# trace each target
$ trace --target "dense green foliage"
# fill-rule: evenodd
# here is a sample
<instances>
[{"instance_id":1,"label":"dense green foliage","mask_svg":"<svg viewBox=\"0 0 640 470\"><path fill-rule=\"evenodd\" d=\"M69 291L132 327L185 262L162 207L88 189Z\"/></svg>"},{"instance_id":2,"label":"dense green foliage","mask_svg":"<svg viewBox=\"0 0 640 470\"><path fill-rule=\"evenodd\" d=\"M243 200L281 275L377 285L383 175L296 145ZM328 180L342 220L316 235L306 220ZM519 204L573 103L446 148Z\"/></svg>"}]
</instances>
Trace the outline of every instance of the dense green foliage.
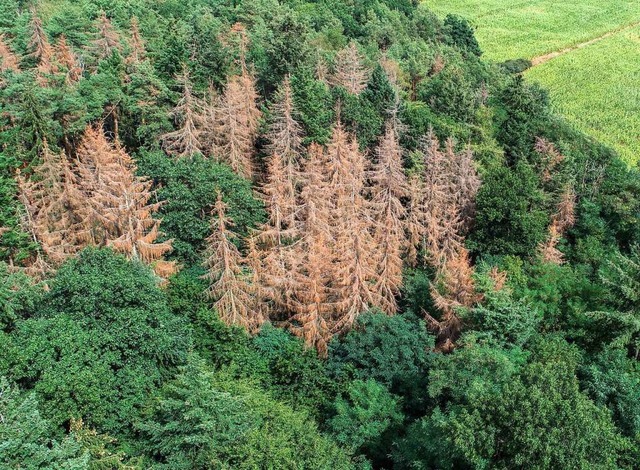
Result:
<instances>
[{"instance_id":1,"label":"dense green foliage","mask_svg":"<svg viewBox=\"0 0 640 470\"><path fill-rule=\"evenodd\" d=\"M544 91L501 67L485 63L469 22L455 15L441 20L422 3L409 0L305 1L155 1L42 0L37 9L52 44L63 34L82 59L85 76L75 84L56 73L41 87L30 42L32 14L24 1L0 0L0 34L20 58L20 69L0 73L0 343L0 466L11 468L313 469L394 468L406 469L635 468L640 454L640 248L640 173L626 166L613 151L582 135L553 114ZM217 193L226 204L234 233L248 236L267 219L259 193L262 180L248 181L212 155L178 159L166 155L159 137L179 124L170 115L183 90L176 76L188 67L196 98L223 91L229 73L239 67L242 53L255 75L263 111L262 128L268 127L275 92L289 75L295 116L304 131L304 144L328 142L337 115L371 158L387 122L397 117L405 171L418 175L425 163L416 156L429 131L461 152L467 144L481 180L465 242L475 269L472 280L477 300L471 308L455 306L463 327L452 351L439 350L433 324L425 321L425 313L438 318L434 269L421 261L405 270L399 313L360 312L351 330L329 342L325 358L281 326L280 317L265 323L255 335L224 323L203 294L207 285L201 265ZM27 276L39 249L27 227L16 181L39 163L45 139L50 148L72 154L87 123L98 123L134 157L139 174L153 181L162 238L174 240L170 256L182 268L163 285L148 267L107 249L83 249L46 280ZM353 41L368 73L362 92L355 94L322 78L321 64L332 69L338 52ZM567 187L575 192L575 221L560 234L557 247L563 259L545 260L541 253ZM103 10L123 43L104 58L95 53L96 22ZM131 18L138 19L147 57L131 65ZM238 21L246 26L246 52L228 32ZM255 141L256 166L265 167L266 138ZM539 149L540 138L554 147L557 163ZM238 250L249 251L239 237Z\"/></svg>"},{"instance_id":2,"label":"dense green foliage","mask_svg":"<svg viewBox=\"0 0 640 470\"><path fill-rule=\"evenodd\" d=\"M29 311L20 312L26 319L16 323L9 344L8 358L11 375L19 384L32 384L42 401L42 408L54 425L60 425L72 418L85 418L90 425L112 433L122 433L129 428L136 409L143 405L145 396L153 391L163 380L170 366L184 362L190 343L188 331L180 317L172 314L151 273L141 265L134 265L108 251L89 251L62 268L49 289Z\"/></svg>"}]
</instances>

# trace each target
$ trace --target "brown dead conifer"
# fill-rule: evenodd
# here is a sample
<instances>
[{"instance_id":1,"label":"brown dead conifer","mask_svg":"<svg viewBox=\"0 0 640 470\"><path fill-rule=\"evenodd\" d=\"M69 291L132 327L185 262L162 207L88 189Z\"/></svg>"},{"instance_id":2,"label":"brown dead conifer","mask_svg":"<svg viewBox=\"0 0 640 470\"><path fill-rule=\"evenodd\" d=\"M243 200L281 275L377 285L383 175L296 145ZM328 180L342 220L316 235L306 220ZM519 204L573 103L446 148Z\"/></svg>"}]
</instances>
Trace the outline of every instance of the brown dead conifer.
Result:
<instances>
[{"instance_id":1,"label":"brown dead conifer","mask_svg":"<svg viewBox=\"0 0 640 470\"><path fill-rule=\"evenodd\" d=\"M438 272L435 283L431 287L431 294L436 306L442 313L440 320L435 320L432 316L425 312L426 317L432 329L436 331L437 337L436 346L446 352L450 351L459 336L462 324L457 312L461 308L470 308L482 300L482 296L475 291L474 272L468 252L465 248L460 248L456 255L448 259Z\"/></svg>"},{"instance_id":2,"label":"brown dead conifer","mask_svg":"<svg viewBox=\"0 0 640 470\"><path fill-rule=\"evenodd\" d=\"M538 251L543 261L550 263L559 265L564 262L564 257L561 251L557 247L567 230L575 224L575 202L576 196L572 186L567 186L561 197L557 205L557 211L552 217L547 240L538 246Z\"/></svg>"},{"instance_id":3,"label":"brown dead conifer","mask_svg":"<svg viewBox=\"0 0 640 470\"><path fill-rule=\"evenodd\" d=\"M279 207L282 220L288 227L293 228L294 224L297 188L300 182L300 162L304 149L302 141L303 137L303 131L301 125L295 120L293 99L289 77L286 77L281 86L270 109L270 116L266 138L268 142L266 149L269 159L267 170L267 181L263 191L273 200L274 193L279 193Z\"/></svg>"},{"instance_id":4,"label":"brown dead conifer","mask_svg":"<svg viewBox=\"0 0 640 470\"><path fill-rule=\"evenodd\" d=\"M110 246L129 257L158 268L158 274L168 275L176 271L176 265L162 260L163 255L171 250L171 241L157 242L160 221L152 217L159 208L161 203L149 203L154 194L151 189L152 181L135 176L136 168L131 158L118 143L114 145L108 142L99 127L88 127L77 150L81 183L91 211L88 223L91 234L91 243L100 246Z\"/></svg>"},{"instance_id":5,"label":"brown dead conifer","mask_svg":"<svg viewBox=\"0 0 640 470\"><path fill-rule=\"evenodd\" d=\"M62 67L66 74L66 79L67 83L75 83L82 77L82 68L80 65L77 57L67 42L65 34L60 35L54 47L54 53L55 61Z\"/></svg>"},{"instance_id":6,"label":"brown dead conifer","mask_svg":"<svg viewBox=\"0 0 640 470\"><path fill-rule=\"evenodd\" d=\"M238 64L240 73L228 77L224 93L218 97L216 93L210 93L210 98L206 113L207 119L205 141L209 150L204 152L227 164L237 173L247 178L252 178L254 170L253 158L255 141L260 123L261 113L258 104L259 96L256 90L255 79L246 62L246 53L249 39L247 35L245 26L240 23L235 23L229 33L220 39L225 44L236 42L233 46L237 46L239 50Z\"/></svg>"},{"instance_id":7,"label":"brown dead conifer","mask_svg":"<svg viewBox=\"0 0 640 470\"><path fill-rule=\"evenodd\" d=\"M462 326L455 310L462 307L469 308L480 299L475 290L473 278L473 268L467 251L464 247L464 236L472 221L475 205L475 197L481 183L474 168L472 155L469 149L460 153L455 152L453 142L449 139L443 152L433 133L428 133L421 146L424 162L423 180L416 184L416 190L421 192L418 197L412 196L410 218L410 236L414 245L412 253L417 252L416 241L421 240L428 254L428 261L437 270L436 283L432 286L431 293L436 305L443 314L439 321L425 313L430 326L438 335L437 347L446 351L453 348Z\"/></svg>"},{"instance_id":8,"label":"brown dead conifer","mask_svg":"<svg viewBox=\"0 0 640 470\"><path fill-rule=\"evenodd\" d=\"M453 155L440 151L438 139L432 134L428 134L423 144L424 160L423 208L422 212L425 247L429 256L429 262L436 267L441 266L457 253L462 245L462 238L460 233L462 224L461 215L461 209L457 204L457 200L455 174L453 170Z\"/></svg>"},{"instance_id":9,"label":"brown dead conifer","mask_svg":"<svg viewBox=\"0 0 640 470\"><path fill-rule=\"evenodd\" d=\"M138 19L134 16L131 20L130 25L130 39L129 41L130 51L124 62L129 65L136 65L145 60L146 58L146 53L145 44L140 32Z\"/></svg>"},{"instance_id":10,"label":"brown dead conifer","mask_svg":"<svg viewBox=\"0 0 640 470\"><path fill-rule=\"evenodd\" d=\"M161 136L163 148L167 153L178 158L192 158L194 154L199 153L203 147L201 139L203 122L202 111L203 106L199 99L193 94L192 85L186 67L178 78L178 82L182 85L183 89L182 96L173 110L172 109L171 115L179 128Z\"/></svg>"},{"instance_id":11,"label":"brown dead conifer","mask_svg":"<svg viewBox=\"0 0 640 470\"><path fill-rule=\"evenodd\" d=\"M402 72L399 64L394 60L389 58L386 53L382 55L379 61L380 65L384 71L388 79L392 86L398 87Z\"/></svg>"},{"instance_id":12,"label":"brown dead conifer","mask_svg":"<svg viewBox=\"0 0 640 470\"><path fill-rule=\"evenodd\" d=\"M266 136L268 143L266 150L270 157L267 169L267 182L265 186L265 193L274 193L274 188L268 188L272 186L279 188L280 198L280 210L283 222L290 228L294 226L297 189L300 183L300 161L304 152L302 126L294 119L294 110L293 97L288 76L283 83L270 110L270 119Z\"/></svg>"},{"instance_id":13,"label":"brown dead conifer","mask_svg":"<svg viewBox=\"0 0 640 470\"><path fill-rule=\"evenodd\" d=\"M119 35L104 11L101 11L97 21L97 35L92 44L94 50L99 60L100 59L104 59L111 56L114 51L121 51L122 47L120 43L120 39Z\"/></svg>"},{"instance_id":14,"label":"brown dead conifer","mask_svg":"<svg viewBox=\"0 0 640 470\"><path fill-rule=\"evenodd\" d=\"M552 178L552 173L555 167L561 163L566 158L557 149L554 144L546 139L536 136L535 149L543 158L542 178L543 182L549 182Z\"/></svg>"},{"instance_id":15,"label":"brown dead conifer","mask_svg":"<svg viewBox=\"0 0 640 470\"><path fill-rule=\"evenodd\" d=\"M234 243L236 236L230 229L233 223L226 214L226 205L223 201L219 193L214 210L211 235L207 239L207 257L204 263L207 272L204 277L210 282L206 294L211 300L222 321L230 325L239 325L252 332L256 331L264 321L264 317L261 312L256 309L255 289L250 280L251 275L245 265L245 261L239 250Z\"/></svg>"},{"instance_id":16,"label":"brown dead conifer","mask_svg":"<svg viewBox=\"0 0 640 470\"><path fill-rule=\"evenodd\" d=\"M476 170L473 159L473 155L469 145L463 152L455 153L453 141L449 139L446 146L446 152L447 158L453 159L454 165L453 164L454 185L452 189L455 193L456 203L459 209L461 218L461 229L464 236L470 229L475 216L476 198L481 182Z\"/></svg>"},{"instance_id":17,"label":"brown dead conifer","mask_svg":"<svg viewBox=\"0 0 640 470\"><path fill-rule=\"evenodd\" d=\"M379 256L377 277L375 288L382 303L380 307L388 314L394 314L397 309L396 297L399 293L402 282L402 253L407 243L403 225L406 215L406 211L402 204L402 199L409 196L409 188L402 164L402 152L394 125L388 124L384 135L376 151L376 161L373 165L368 177L371 184L370 190L371 198L370 204L372 209L374 226L373 233Z\"/></svg>"},{"instance_id":18,"label":"brown dead conifer","mask_svg":"<svg viewBox=\"0 0 640 470\"><path fill-rule=\"evenodd\" d=\"M333 267L327 221L327 215L316 207L315 198L311 198L306 202L305 237L295 246L297 262L291 276L292 293L288 303L292 314L289 324L293 333L303 338L308 347L315 347L321 355L326 355L327 345L332 335L331 325L336 308L332 301L334 291L331 287Z\"/></svg>"},{"instance_id":19,"label":"brown dead conifer","mask_svg":"<svg viewBox=\"0 0 640 470\"><path fill-rule=\"evenodd\" d=\"M46 141L44 140L41 155L42 162L34 168L34 172L30 179L26 180L20 174L18 178L22 202L27 210L27 217L29 230L39 244L49 264L53 267L58 266L83 247L83 239L84 229L82 215L82 207L86 197L79 191L77 177L72 171L66 156L62 153L56 154L50 150Z\"/></svg>"},{"instance_id":20,"label":"brown dead conifer","mask_svg":"<svg viewBox=\"0 0 640 470\"><path fill-rule=\"evenodd\" d=\"M416 266L420 248L425 245L424 236L425 232L424 227L424 221L425 217L424 212L425 204L423 198L425 192L420 175L413 173L408 178L409 203L406 210L407 214L405 221L405 231L407 235L408 243L407 247L406 260L409 265Z\"/></svg>"},{"instance_id":21,"label":"brown dead conifer","mask_svg":"<svg viewBox=\"0 0 640 470\"><path fill-rule=\"evenodd\" d=\"M37 70L40 82L43 83L46 81L46 75L50 75L56 71L53 62L53 50L43 26L42 22L38 15L37 11L32 6L31 13L31 35L29 43L29 47L32 51L31 56L37 60Z\"/></svg>"},{"instance_id":22,"label":"brown dead conifer","mask_svg":"<svg viewBox=\"0 0 640 470\"><path fill-rule=\"evenodd\" d=\"M576 220L575 215L576 195L572 185L568 185L563 192L560 200L557 205L557 211L552 218L553 222L557 224L559 232L564 233L575 224Z\"/></svg>"},{"instance_id":23,"label":"brown dead conifer","mask_svg":"<svg viewBox=\"0 0 640 470\"><path fill-rule=\"evenodd\" d=\"M11 49L4 34L0 34L0 73L7 71L19 72L19 60L15 53Z\"/></svg>"},{"instance_id":24,"label":"brown dead conifer","mask_svg":"<svg viewBox=\"0 0 640 470\"><path fill-rule=\"evenodd\" d=\"M500 291L505 288L507 279L507 272L499 270L495 265L489 272L488 275L493 281L493 288L495 292Z\"/></svg>"},{"instance_id":25,"label":"brown dead conifer","mask_svg":"<svg viewBox=\"0 0 640 470\"><path fill-rule=\"evenodd\" d=\"M253 164L254 142L257 135L260 112L257 106L257 94L254 90L248 93L247 88L252 88L253 79L241 76L234 76L229 78L224 94L219 99L213 116L215 121L210 124L211 139L213 144L212 152L215 157L228 164L237 173L247 178L251 178L253 174Z\"/></svg>"},{"instance_id":26,"label":"brown dead conifer","mask_svg":"<svg viewBox=\"0 0 640 470\"><path fill-rule=\"evenodd\" d=\"M268 165L267 180L262 189L262 194L269 217L268 221L260 227L257 237L260 241L260 246L262 254L263 283L277 309L286 311L291 291L289 275L295 267L295 262L291 244L298 233L294 218L297 208L295 189L285 176L281 156L276 153L271 156Z\"/></svg>"},{"instance_id":27,"label":"brown dead conifer","mask_svg":"<svg viewBox=\"0 0 640 470\"><path fill-rule=\"evenodd\" d=\"M562 235L556 223L552 223L549 228L549 233L546 241L538 246L538 251L543 261L549 263L559 265L564 262L564 255L557 247L562 237Z\"/></svg>"},{"instance_id":28,"label":"brown dead conifer","mask_svg":"<svg viewBox=\"0 0 640 470\"><path fill-rule=\"evenodd\" d=\"M475 198L480 185L480 181L476 172L471 151L467 149L459 154L455 152L453 142L449 139L443 152L433 133L428 133L420 146L424 162L424 171L422 181L415 186L423 192L418 196L411 195L413 199L419 200L419 204L412 203L411 219L417 226L412 229L422 236L412 236L413 241L421 240L428 254L430 263L435 267L441 266L451 257L456 255L460 250L464 236L472 223L475 210ZM418 247L414 247L413 252L416 253Z\"/></svg>"},{"instance_id":29,"label":"brown dead conifer","mask_svg":"<svg viewBox=\"0 0 640 470\"><path fill-rule=\"evenodd\" d=\"M357 95L361 93L366 87L369 77L370 71L364 64L364 58L359 51L355 42L351 42L349 45L337 53L335 59L334 71L331 77L331 83L335 86L340 86L346 89L350 93Z\"/></svg>"},{"instance_id":30,"label":"brown dead conifer","mask_svg":"<svg viewBox=\"0 0 640 470\"><path fill-rule=\"evenodd\" d=\"M375 288L378 254L376 245L370 231L371 224L370 209L363 196L365 173L365 159L354 136L347 134L339 120L334 129L332 138L327 147L327 155L331 163L329 186L329 193L333 195L333 212L330 219L330 232L333 242L334 277L333 283L336 288L338 309L332 330L339 332L349 329L354 323L358 315L375 306L380 306L381 301Z\"/></svg>"}]
</instances>

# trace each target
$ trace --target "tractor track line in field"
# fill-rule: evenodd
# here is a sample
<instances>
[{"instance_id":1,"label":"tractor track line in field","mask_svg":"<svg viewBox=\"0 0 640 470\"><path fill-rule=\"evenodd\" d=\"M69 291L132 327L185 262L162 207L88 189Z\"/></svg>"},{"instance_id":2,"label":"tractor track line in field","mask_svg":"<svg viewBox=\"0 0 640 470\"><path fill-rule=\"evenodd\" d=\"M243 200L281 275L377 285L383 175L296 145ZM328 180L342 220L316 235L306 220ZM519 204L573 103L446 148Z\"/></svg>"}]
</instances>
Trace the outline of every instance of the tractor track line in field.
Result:
<instances>
[{"instance_id":1,"label":"tractor track line in field","mask_svg":"<svg viewBox=\"0 0 640 470\"><path fill-rule=\"evenodd\" d=\"M633 23L624 25L587 41L565 48L542 55L533 58L531 61L533 67L540 65L560 56L591 45L605 39L638 26L640 26L640 20Z\"/></svg>"}]
</instances>

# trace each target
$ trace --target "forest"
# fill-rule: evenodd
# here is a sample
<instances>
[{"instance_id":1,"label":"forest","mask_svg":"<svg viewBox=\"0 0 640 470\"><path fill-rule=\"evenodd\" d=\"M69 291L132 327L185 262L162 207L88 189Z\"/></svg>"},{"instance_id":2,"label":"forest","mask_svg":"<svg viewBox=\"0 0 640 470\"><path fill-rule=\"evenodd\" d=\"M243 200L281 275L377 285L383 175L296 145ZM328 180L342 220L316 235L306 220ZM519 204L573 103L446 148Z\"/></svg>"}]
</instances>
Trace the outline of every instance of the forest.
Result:
<instances>
[{"instance_id":1,"label":"forest","mask_svg":"<svg viewBox=\"0 0 640 470\"><path fill-rule=\"evenodd\" d=\"M640 457L640 173L611 148L586 135L553 112L546 90L524 78L517 64L486 61L471 24L461 16L436 14L418 0L0 0L0 469L134 470L151 469L635 469Z\"/></svg>"}]
</instances>

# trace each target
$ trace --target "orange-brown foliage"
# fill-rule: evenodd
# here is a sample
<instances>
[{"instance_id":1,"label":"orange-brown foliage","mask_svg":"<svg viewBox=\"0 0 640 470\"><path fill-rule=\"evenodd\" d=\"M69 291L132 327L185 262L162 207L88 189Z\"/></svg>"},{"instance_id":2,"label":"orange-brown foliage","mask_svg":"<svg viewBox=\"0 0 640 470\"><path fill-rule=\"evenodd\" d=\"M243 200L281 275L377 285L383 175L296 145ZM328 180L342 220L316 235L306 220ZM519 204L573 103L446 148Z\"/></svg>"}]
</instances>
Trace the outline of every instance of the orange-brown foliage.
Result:
<instances>
[{"instance_id":1,"label":"orange-brown foliage","mask_svg":"<svg viewBox=\"0 0 640 470\"><path fill-rule=\"evenodd\" d=\"M89 215L85 223L89 231L87 241L91 244L111 247L132 259L136 259L152 266L156 265L165 276L171 269L170 264L162 261L162 256L171 250L171 241L157 242L160 221L152 217L159 208L161 203L149 203L154 194L151 188L152 182L143 178L135 176L136 168L131 158L118 143L114 145L108 142L99 127L88 127L77 149L80 185L86 196Z\"/></svg>"},{"instance_id":2,"label":"orange-brown foliage","mask_svg":"<svg viewBox=\"0 0 640 470\"><path fill-rule=\"evenodd\" d=\"M26 209L27 227L40 246L49 263L53 266L58 266L82 247L82 240L85 229L82 223L83 219L81 215L85 197L78 188L78 180L64 154L52 152L44 140L41 155L41 163L34 168L34 172L30 179L25 179L20 175L18 179L21 192L21 197Z\"/></svg>"},{"instance_id":3,"label":"orange-brown foliage","mask_svg":"<svg viewBox=\"0 0 640 470\"><path fill-rule=\"evenodd\" d=\"M543 163L542 178L545 183L552 179L552 173L554 168L562 162L566 158L557 149L553 143L541 137L536 137L535 147L536 151L543 157Z\"/></svg>"},{"instance_id":4,"label":"orange-brown foliage","mask_svg":"<svg viewBox=\"0 0 640 470\"><path fill-rule=\"evenodd\" d=\"M192 85L186 68L178 78L183 88L183 92L181 98L171 113L179 129L164 134L161 138L164 150L169 154L179 158L190 158L196 153L200 152L203 146L201 139L203 122L202 114L202 104L194 94L193 96Z\"/></svg>"},{"instance_id":5,"label":"orange-brown foliage","mask_svg":"<svg viewBox=\"0 0 640 470\"><path fill-rule=\"evenodd\" d=\"M134 16L131 20L130 27L130 38L129 42L130 50L129 54L125 60L128 65L135 65L145 60L146 54L145 44L140 32L138 19Z\"/></svg>"},{"instance_id":6,"label":"orange-brown foliage","mask_svg":"<svg viewBox=\"0 0 640 470\"><path fill-rule=\"evenodd\" d=\"M321 205L318 209L316 202L317 198L309 192L302 193L305 200L305 229L304 236L295 247L295 255L297 262L291 274L292 278L292 290L289 302L289 307L292 313L289 323L292 331L299 336L303 338L308 346L317 348L321 356L326 353L327 345L332 335L331 324L336 309L333 303L334 298L332 285L333 264L327 216ZM316 180L322 175L317 175L310 178L314 185L322 185Z\"/></svg>"},{"instance_id":7,"label":"orange-brown foliage","mask_svg":"<svg viewBox=\"0 0 640 470\"><path fill-rule=\"evenodd\" d=\"M233 221L226 216L226 206L219 193L214 210L211 235L207 239L207 257L204 263L207 272L204 277L209 281L209 286L206 292L207 296L213 301L213 305L222 320L229 325L239 325L252 332L256 331L265 320L260 308L260 300L256 293L256 287L251 282L251 274L247 268L246 263L239 250L234 243L236 236L230 229L233 225Z\"/></svg>"},{"instance_id":8,"label":"orange-brown foliage","mask_svg":"<svg viewBox=\"0 0 640 470\"><path fill-rule=\"evenodd\" d=\"M500 291L506 286L507 276L507 272L499 270L495 265L488 273L489 277L493 280L493 287L495 291Z\"/></svg>"},{"instance_id":9,"label":"orange-brown foliage","mask_svg":"<svg viewBox=\"0 0 640 470\"><path fill-rule=\"evenodd\" d=\"M431 132L424 139L421 146L424 169L421 182L412 181L416 194L412 193L412 198L409 230L413 243L420 242L427 253L429 262L436 267L445 264L448 259L457 254L462 246L464 236L473 221L476 194L481 184L473 163L473 156L469 149L459 153L455 152L453 141L447 141L444 152L440 148L440 144ZM412 258L420 247L415 245L412 251Z\"/></svg>"},{"instance_id":10,"label":"orange-brown foliage","mask_svg":"<svg viewBox=\"0 0 640 470\"><path fill-rule=\"evenodd\" d=\"M408 258L411 262L415 262L419 248L425 249L428 262L437 270L436 283L430 290L436 306L443 314L439 321L425 313L430 325L438 334L437 347L442 350L449 350L453 348L461 327L461 322L456 312L459 307L469 307L479 300L473 283L473 269L468 253L464 247L464 236L473 222L476 194L481 184L474 166L472 152L468 149L457 154L452 140L448 140L443 151L433 133L429 133L422 142L421 149L424 169L421 181L414 175L410 181L411 201L407 222L407 229L411 245Z\"/></svg>"},{"instance_id":11,"label":"orange-brown foliage","mask_svg":"<svg viewBox=\"0 0 640 470\"><path fill-rule=\"evenodd\" d=\"M390 82L394 86L398 86L400 78L402 71L397 61L390 59L385 53L379 60L380 65L385 72L386 75Z\"/></svg>"},{"instance_id":12,"label":"orange-brown foliage","mask_svg":"<svg viewBox=\"0 0 640 470\"><path fill-rule=\"evenodd\" d=\"M37 69L40 82L43 83L47 80L45 76L56 72L52 62L53 56L53 50L49 41L41 20L38 15L36 10L32 6L31 11L31 35L29 47L32 51L31 56L37 59Z\"/></svg>"},{"instance_id":13,"label":"orange-brown foliage","mask_svg":"<svg viewBox=\"0 0 640 470\"><path fill-rule=\"evenodd\" d=\"M437 308L443 313L439 321L426 313L427 319L437 334L436 346L444 351L451 351L462 327L462 323L457 313L458 308L471 308L481 300L482 296L476 293L473 276L474 272L468 252L465 248L461 249L441 267L436 277L436 283L431 286L431 294Z\"/></svg>"},{"instance_id":14,"label":"orange-brown foliage","mask_svg":"<svg viewBox=\"0 0 640 470\"><path fill-rule=\"evenodd\" d=\"M68 44L64 34L59 36L54 48L54 55L56 63L62 67L66 74L66 79L67 83L74 83L78 81L82 75L82 68L79 63L76 55Z\"/></svg>"},{"instance_id":15,"label":"orange-brown foliage","mask_svg":"<svg viewBox=\"0 0 640 470\"><path fill-rule=\"evenodd\" d=\"M402 164L402 150L399 143L397 133L393 125L388 124L384 135L376 151L376 160L368 176L371 186L370 190L371 196L370 204L374 226L373 234L378 256L377 278L375 284L376 293L380 300L382 310L389 314L395 313L397 309L396 297L400 290L402 283L402 253L407 244L406 236L404 230L404 220L406 216L406 211L401 200L409 196L409 188Z\"/></svg>"},{"instance_id":16,"label":"orange-brown foliage","mask_svg":"<svg viewBox=\"0 0 640 470\"><path fill-rule=\"evenodd\" d=\"M555 264L561 264L565 261L563 255L557 247L560 241L568 229L574 225L575 221L575 202L576 196L572 186L567 186L557 206L557 211L552 217L547 240L538 246L538 251L543 261Z\"/></svg>"},{"instance_id":17,"label":"orange-brown foliage","mask_svg":"<svg viewBox=\"0 0 640 470\"><path fill-rule=\"evenodd\" d=\"M120 39L119 35L104 11L102 11L97 21L97 27L98 33L93 42L93 48L98 58L103 59L111 56L114 51L121 51L122 47L120 43Z\"/></svg>"},{"instance_id":18,"label":"orange-brown foliage","mask_svg":"<svg viewBox=\"0 0 640 470\"><path fill-rule=\"evenodd\" d=\"M335 59L334 71L330 79L332 85L344 87L350 93L357 95L365 89L369 77L370 71L364 64L364 59L354 41L349 44L349 45L337 53Z\"/></svg>"},{"instance_id":19,"label":"orange-brown foliage","mask_svg":"<svg viewBox=\"0 0 640 470\"><path fill-rule=\"evenodd\" d=\"M4 34L0 34L0 73L10 70L10 71L17 72L19 71L19 61L18 57L14 54L10 47Z\"/></svg>"},{"instance_id":20,"label":"orange-brown foliage","mask_svg":"<svg viewBox=\"0 0 640 470\"><path fill-rule=\"evenodd\" d=\"M208 113L210 120L208 127L209 140L212 145L212 154L217 158L229 164L236 173L251 179L254 170L253 163L254 143L257 135L261 113L257 105L258 95L255 89L255 80L252 74L243 66L241 75L230 77L223 95L218 98L213 112Z\"/></svg>"},{"instance_id":21,"label":"orange-brown foliage","mask_svg":"<svg viewBox=\"0 0 640 470\"><path fill-rule=\"evenodd\" d=\"M300 161L304 152L302 127L294 118L294 107L289 78L286 77L270 110L270 119L266 138L268 142L266 149L269 159L267 165L267 180L263 188L268 210L273 218L278 211L278 223L284 223L290 230L294 227L297 202L297 190L301 180L300 171Z\"/></svg>"}]
</instances>

